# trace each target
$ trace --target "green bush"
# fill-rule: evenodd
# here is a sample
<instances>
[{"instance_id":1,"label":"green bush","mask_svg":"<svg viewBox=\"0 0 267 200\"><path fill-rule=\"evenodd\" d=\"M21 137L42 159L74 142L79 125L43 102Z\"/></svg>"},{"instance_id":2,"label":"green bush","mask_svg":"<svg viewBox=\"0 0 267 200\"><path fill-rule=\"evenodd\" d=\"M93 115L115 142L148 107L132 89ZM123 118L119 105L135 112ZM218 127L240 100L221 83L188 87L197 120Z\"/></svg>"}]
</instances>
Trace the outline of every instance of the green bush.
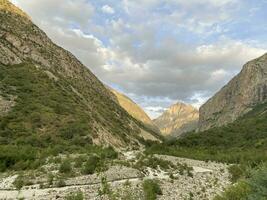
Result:
<instances>
[{"instance_id":1,"label":"green bush","mask_svg":"<svg viewBox=\"0 0 267 200\"><path fill-rule=\"evenodd\" d=\"M251 175L252 176L248 178L240 181L226 190L221 196L217 196L214 200L266 200L267 194L267 169L266 164L261 166L257 169L252 169Z\"/></svg>"},{"instance_id":2,"label":"green bush","mask_svg":"<svg viewBox=\"0 0 267 200\"><path fill-rule=\"evenodd\" d=\"M145 167L149 167L155 169L157 169L159 167L162 169L166 169L175 168L175 167L172 163L172 162L158 158L154 156L150 155L146 156L141 156L138 160L134 167L142 170Z\"/></svg>"},{"instance_id":3,"label":"green bush","mask_svg":"<svg viewBox=\"0 0 267 200\"><path fill-rule=\"evenodd\" d=\"M62 179L61 178L57 181L56 186L59 187L65 187L66 186L66 182Z\"/></svg>"},{"instance_id":4,"label":"green bush","mask_svg":"<svg viewBox=\"0 0 267 200\"><path fill-rule=\"evenodd\" d=\"M101 168L102 166L100 158L96 156L90 156L83 167L82 172L84 174L93 174L97 171L96 170Z\"/></svg>"},{"instance_id":5,"label":"green bush","mask_svg":"<svg viewBox=\"0 0 267 200\"><path fill-rule=\"evenodd\" d=\"M8 98L15 95L15 106L5 115L0 117L0 171L13 170L22 170L35 169L42 165L47 157L53 155L72 153L84 153L89 154L94 153L105 159L113 159L117 157L117 153L111 148L95 147L92 142L92 138L97 136L94 124L99 124L111 133L118 134L123 137L127 133L133 133L139 129L129 127L128 123L123 123L123 120L131 118L115 103L101 94L91 87L87 87L86 93L81 94L85 97L82 99L76 95L71 87L74 81L63 77L54 70L53 74L58 77L58 81L54 81L46 74L44 70L37 69L35 65L31 63L25 63L20 65L6 66L0 65L0 86L1 96ZM84 91L83 87L84 83L80 82L80 84L75 80L77 86L82 86L82 88L75 88L80 92ZM95 116L92 116L92 109L94 110ZM89 102L84 102L85 98Z\"/></svg>"},{"instance_id":6,"label":"green bush","mask_svg":"<svg viewBox=\"0 0 267 200\"><path fill-rule=\"evenodd\" d=\"M13 184L17 190L20 190L25 184L25 180L23 176L21 175L19 175L15 180L13 183Z\"/></svg>"},{"instance_id":7,"label":"green bush","mask_svg":"<svg viewBox=\"0 0 267 200\"><path fill-rule=\"evenodd\" d=\"M104 148L102 152L100 153L100 157L103 159L116 159L118 157L118 153L115 151L113 147L107 147L109 148Z\"/></svg>"},{"instance_id":8,"label":"green bush","mask_svg":"<svg viewBox=\"0 0 267 200\"><path fill-rule=\"evenodd\" d=\"M250 187L249 186L246 182L241 182L236 185L233 186L226 190L222 196L218 196L213 200L247 200L248 198L248 196L251 191Z\"/></svg>"},{"instance_id":9,"label":"green bush","mask_svg":"<svg viewBox=\"0 0 267 200\"><path fill-rule=\"evenodd\" d=\"M70 194L64 198L66 199L64 200L83 200L84 198L83 192L81 191L77 191L79 192L75 192L74 194Z\"/></svg>"},{"instance_id":10,"label":"green bush","mask_svg":"<svg viewBox=\"0 0 267 200\"><path fill-rule=\"evenodd\" d=\"M86 160L86 156L77 156L79 157L75 158L75 162L74 167L78 168L82 167L83 164Z\"/></svg>"},{"instance_id":11,"label":"green bush","mask_svg":"<svg viewBox=\"0 0 267 200\"><path fill-rule=\"evenodd\" d=\"M71 163L69 159L65 159L61 164L59 170L60 173L69 173L73 170L72 169Z\"/></svg>"},{"instance_id":12,"label":"green bush","mask_svg":"<svg viewBox=\"0 0 267 200\"><path fill-rule=\"evenodd\" d=\"M228 170L231 175L231 182L233 183L237 182L240 178L244 177L245 171L244 167L242 168L241 166L237 165L231 165L228 169Z\"/></svg>"},{"instance_id":13,"label":"green bush","mask_svg":"<svg viewBox=\"0 0 267 200\"><path fill-rule=\"evenodd\" d=\"M162 195L162 191L157 181L153 180L150 180L148 179L143 182L143 189L145 197L145 200L155 200L157 199L157 195Z\"/></svg>"},{"instance_id":14,"label":"green bush","mask_svg":"<svg viewBox=\"0 0 267 200\"><path fill-rule=\"evenodd\" d=\"M254 170L252 173L252 177L247 181L251 189L251 194L249 195L249 199L266 200L267 196L267 164L264 164L266 165L261 167L257 170Z\"/></svg>"},{"instance_id":15,"label":"green bush","mask_svg":"<svg viewBox=\"0 0 267 200\"><path fill-rule=\"evenodd\" d=\"M55 176L51 173L49 173L48 178L47 182L48 180L48 184L49 186L53 185L54 177Z\"/></svg>"}]
</instances>

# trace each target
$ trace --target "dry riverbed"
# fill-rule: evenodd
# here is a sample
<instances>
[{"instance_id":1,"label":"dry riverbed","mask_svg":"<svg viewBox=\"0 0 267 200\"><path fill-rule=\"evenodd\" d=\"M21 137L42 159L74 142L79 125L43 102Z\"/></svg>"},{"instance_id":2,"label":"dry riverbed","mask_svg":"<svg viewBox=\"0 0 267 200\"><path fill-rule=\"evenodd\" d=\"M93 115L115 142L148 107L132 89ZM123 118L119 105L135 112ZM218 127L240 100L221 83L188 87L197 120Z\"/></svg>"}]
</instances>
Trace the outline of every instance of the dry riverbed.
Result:
<instances>
[{"instance_id":1,"label":"dry riverbed","mask_svg":"<svg viewBox=\"0 0 267 200\"><path fill-rule=\"evenodd\" d=\"M40 200L53 199L64 199L71 194L79 192L83 194L84 199L109 199L113 196L118 196L118 199L144 199L144 194L142 184L145 179L151 179L158 180L163 195L158 195L158 199L163 200L211 200L219 193L231 184L229 179L228 166L220 163L199 161L195 160L162 155L155 155L154 158L172 163L171 168L164 168L159 166L155 167L146 166L144 162L140 162L139 152L125 152L120 156L120 160L111 164L105 172L97 173L90 175L81 175L70 177L65 177L64 184L59 185L52 181L52 184L47 187L43 187L49 179L44 174L40 174L33 179L32 183L22 187L18 192L15 187L14 182L19 175L15 173L3 174L0 177L0 199L36 199ZM52 171L52 173L57 174L57 170ZM29 172L29 176L34 172ZM104 191L108 187L108 192Z\"/></svg>"}]
</instances>

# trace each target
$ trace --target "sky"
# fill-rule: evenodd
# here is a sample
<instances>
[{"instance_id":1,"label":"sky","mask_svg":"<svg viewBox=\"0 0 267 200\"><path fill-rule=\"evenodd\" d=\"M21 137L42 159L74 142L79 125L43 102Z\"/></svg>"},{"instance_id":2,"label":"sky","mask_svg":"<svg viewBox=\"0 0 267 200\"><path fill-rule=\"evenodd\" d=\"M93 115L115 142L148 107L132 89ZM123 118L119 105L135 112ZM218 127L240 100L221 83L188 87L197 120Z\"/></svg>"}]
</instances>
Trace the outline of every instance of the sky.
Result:
<instances>
[{"instance_id":1,"label":"sky","mask_svg":"<svg viewBox=\"0 0 267 200\"><path fill-rule=\"evenodd\" d=\"M267 52L267 0L37 0L13 0L11 1L28 13L32 19L54 42L70 51L90 69L102 82L127 95L137 103L154 119L158 116L172 104L180 101L199 107L222 87L234 76L238 73L246 62Z\"/></svg>"}]
</instances>

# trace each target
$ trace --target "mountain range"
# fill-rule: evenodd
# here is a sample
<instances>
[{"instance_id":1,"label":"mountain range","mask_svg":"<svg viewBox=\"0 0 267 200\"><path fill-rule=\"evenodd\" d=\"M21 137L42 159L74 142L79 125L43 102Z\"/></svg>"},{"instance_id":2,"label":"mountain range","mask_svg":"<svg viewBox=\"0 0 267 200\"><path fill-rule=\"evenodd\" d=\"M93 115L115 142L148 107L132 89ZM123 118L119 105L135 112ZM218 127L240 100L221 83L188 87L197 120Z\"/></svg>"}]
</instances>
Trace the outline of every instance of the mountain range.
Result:
<instances>
[{"instance_id":1,"label":"mountain range","mask_svg":"<svg viewBox=\"0 0 267 200\"><path fill-rule=\"evenodd\" d=\"M69 52L56 45L47 37L45 33L32 23L29 16L6 0L2 0L0 7L0 56L1 72L0 103L1 129L3 133L10 131L23 131L27 135L47 133L47 135L62 131L57 127L68 127L72 130L71 138L75 136L75 132L82 132L82 137L91 139L93 144L102 145L110 145L120 147L126 146L129 142L134 145L140 145L140 141L147 140L160 141L159 131L164 136L179 136L184 133L196 130L203 131L210 128L223 126L234 121L251 110L257 105L263 103L267 100L267 54L249 62L244 66L241 72L201 107L199 111L190 105L179 103L173 105L159 117L152 121L149 117L139 106L126 96L102 84L95 75ZM12 112L23 113L24 118L18 119L14 117ZM24 113L23 106L30 106L26 104L37 104L28 108L31 113ZM44 93L49 88L53 88L56 91ZM32 100L28 95L37 97ZM21 121L14 126L14 121ZM25 124L25 118L29 119Z\"/></svg>"},{"instance_id":2,"label":"mountain range","mask_svg":"<svg viewBox=\"0 0 267 200\"><path fill-rule=\"evenodd\" d=\"M198 120L199 114L197 109L190 105L189 105L182 103L176 103L170 107L160 116L156 119L155 118L154 122L160 129L161 133L165 136L174 136L176 137L186 132L189 132L194 130L197 129L198 125Z\"/></svg>"},{"instance_id":3,"label":"mountain range","mask_svg":"<svg viewBox=\"0 0 267 200\"><path fill-rule=\"evenodd\" d=\"M154 131L149 129L141 122L137 120L130 115L121 107L113 93L102 84L95 75L69 52L58 46L51 41L44 32L34 25L27 15L8 1L2 0L0 6L0 110L0 132L2 137L8 133L9 137L4 139L8 143L15 143L26 138L33 140L42 141L47 137L53 143L58 143L62 138L66 142L70 139L74 140L77 136L78 138L90 141L94 144L101 145L110 145L116 147L121 147L135 145L140 145L140 139L158 140L158 135Z\"/></svg>"}]
</instances>

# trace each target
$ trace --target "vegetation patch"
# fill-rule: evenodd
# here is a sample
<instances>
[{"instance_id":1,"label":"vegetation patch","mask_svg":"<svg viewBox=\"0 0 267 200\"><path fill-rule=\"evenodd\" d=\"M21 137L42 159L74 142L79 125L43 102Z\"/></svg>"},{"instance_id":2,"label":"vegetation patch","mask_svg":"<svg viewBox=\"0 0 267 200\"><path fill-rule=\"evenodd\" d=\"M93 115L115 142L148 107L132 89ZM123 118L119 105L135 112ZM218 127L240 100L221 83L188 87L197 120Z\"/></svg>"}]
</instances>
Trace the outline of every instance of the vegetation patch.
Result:
<instances>
[{"instance_id":1,"label":"vegetation patch","mask_svg":"<svg viewBox=\"0 0 267 200\"><path fill-rule=\"evenodd\" d=\"M149 167L153 169L157 169L160 168L164 170L166 170L176 168L176 167L172 162L158 158L152 155L141 155L138 160L134 165L133 167L138 168L136 169L142 170L147 167Z\"/></svg>"},{"instance_id":2,"label":"vegetation patch","mask_svg":"<svg viewBox=\"0 0 267 200\"><path fill-rule=\"evenodd\" d=\"M65 197L65 200L83 200L84 198L83 192L81 191L77 191L77 192L69 194L69 195Z\"/></svg>"},{"instance_id":3,"label":"vegetation patch","mask_svg":"<svg viewBox=\"0 0 267 200\"><path fill-rule=\"evenodd\" d=\"M158 195L162 195L162 191L157 181L148 179L143 182L143 188L145 199L146 200L156 200Z\"/></svg>"}]
</instances>

